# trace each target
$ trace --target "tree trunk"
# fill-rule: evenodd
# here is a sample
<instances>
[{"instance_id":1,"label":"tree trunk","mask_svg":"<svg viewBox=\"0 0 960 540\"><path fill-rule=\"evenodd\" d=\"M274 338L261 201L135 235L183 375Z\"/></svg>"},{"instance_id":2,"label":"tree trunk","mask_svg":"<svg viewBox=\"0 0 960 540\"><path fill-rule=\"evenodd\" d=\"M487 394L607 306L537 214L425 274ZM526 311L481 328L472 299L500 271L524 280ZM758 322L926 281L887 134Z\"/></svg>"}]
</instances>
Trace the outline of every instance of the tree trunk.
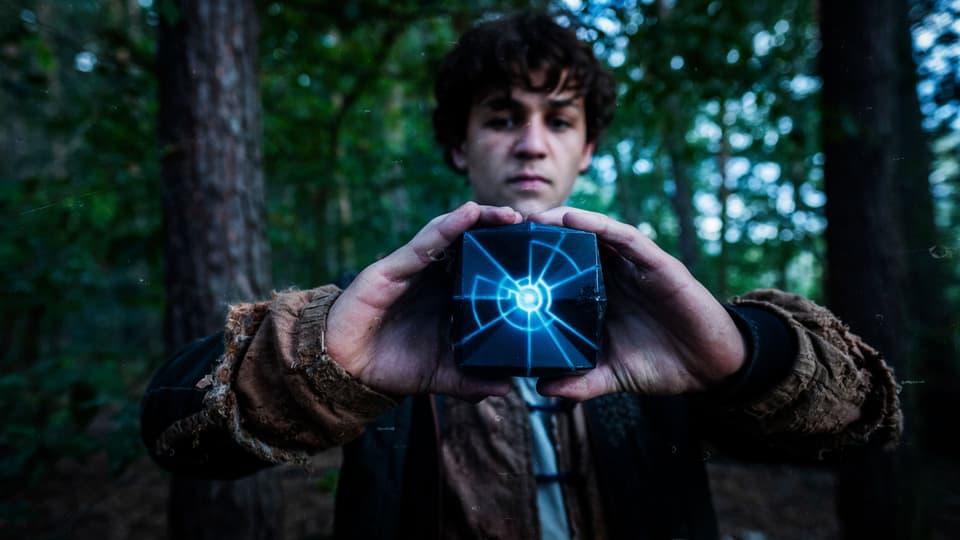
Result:
<instances>
[{"instance_id":1,"label":"tree trunk","mask_svg":"<svg viewBox=\"0 0 960 540\"><path fill-rule=\"evenodd\" d=\"M955 364L956 352L951 338L958 318L944 296L953 262L938 252L944 243L935 224L933 199L929 179L931 159L927 134L922 128L922 120L916 88L917 80L908 18L905 14L897 23L899 36L895 43L898 62L910 68L904 70L899 79L900 114L895 118L897 130L904 142L895 160L897 183L895 187L907 256L907 279L910 288L906 299L909 316L909 335L913 336L911 355L923 361L913 366L912 379L924 382L919 386L908 386L906 397L913 400L917 413L912 423L916 432L925 443L943 455L960 456L960 444L950 431L941 428L954 422L948 415L960 409L960 375Z\"/></svg>"},{"instance_id":2,"label":"tree trunk","mask_svg":"<svg viewBox=\"0 0 960 540\"><path fill-rule=\"evenodd\" d=\"M623 163L619 153L614 153L615 168L618 172L616 183L616 195L617 207L622 221L632 226L636 227L641 221L641 214L638 208L637 199L634 188L637 177L632 171L632 163Z\"/></svg>"},{"instance_id":3,"label":"tree trunk","mask_svg":"<svg viewBox=\"0 0 960 540\"><path fill-rule=\"evenodd\" d=\"M211 0L191 2L179 0L167 4L159 27L157 61L159 88L159 133L161 141L167 299L165 337L168 351L222 329L229 302L263 297L269 290L269 251L265 233L259 92L256 71L256 21L253 1ZM280 537L281 509L279 485L275 473L266 472L235 482L217 482L173 477L169 502L169 537L179 539L264 539Z\"/></svg>"},{"instance_id":4,"label":"tree trunk","mask_svg":"<svg viewBox=\"0 0 960 540\"><path fill-rule=\"evenodd\" d=\"M721 225L719 234L718 275L716 291L719 298L726 299L730 294L728 277L729 273L729 246L726 238L729 227L727 215L731 191L727 185L728 180L727 169L731 155L731 151L726 128L723 120L726 114L725 100L721 100L720 110L717 119L717 124L720 128L720 147L717 157L717 167L720 178L720 185L718 191L718 199L721 207L719 217Z\"/></svg>"},{"instance_id":5,"label":"tree trunk","mask_svg":"<svg viewBox=\"0 0 960 540\"><path fill-rule=\"evenodd\" d=\"M678 241L679 258L696 276L699 263L699 246L696 227L694 222L693 191L692 180L688 174L684 151L684 135L688 125L677 96L670 96L667 101L667 114L670 120L665 127L664 142L670 163L675 186L675 190L670 199L679 226Z\"/></svg>"},{"instance_id":6,"label":"tree trunk","mask_svg":"<svg viewBox=\"0 0 960 540\"><path fill-rule=\"evenodd\" d=\"M821 2L823 105L823 132L827 202L827 295L830 307L856 332L883 352L901 379L909 378L914 370L908 336L907 261L900 210L898 157L913 143L904 136L899 120L909 113L902 108L903 78L911 76L913 66L898 53L900 41L910 38L902 21L907 17L904 0L857 0L848 2ZM862 459L843 464L839 475L838 501L842 526L846 538L899 538L916 537L918 525L915 465L908 442L896 453L874 452ZM908 419L911 411L910 397L901 394Z\"/></svg>"}]
</instances>

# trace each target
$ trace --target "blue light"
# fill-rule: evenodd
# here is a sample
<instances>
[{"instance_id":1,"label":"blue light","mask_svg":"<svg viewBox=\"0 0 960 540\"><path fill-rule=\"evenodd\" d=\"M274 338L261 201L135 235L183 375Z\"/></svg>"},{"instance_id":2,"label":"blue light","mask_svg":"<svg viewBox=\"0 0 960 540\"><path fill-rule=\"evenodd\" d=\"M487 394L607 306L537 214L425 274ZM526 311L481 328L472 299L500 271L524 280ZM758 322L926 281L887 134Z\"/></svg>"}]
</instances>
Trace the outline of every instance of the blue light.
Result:
<instances>
[{"instance_id":1,"label":"blue light","mask_svg":"<svg viewBox=\"0 0 960 540\"><path fill-rule=\"evenodd\" d=\"M568 286L562 294L565 299L575 298L584 278L591 272L599 276L597 263L583 268L562 248L567 236L566 232L559 234L555 244L535 239L528 241L525 262L513 258L503 265L473 236L465 236L465 249L473 250L483 263L477 265L468 289L465 282L464 294L455 298L468 301L475 327L454 345L460 347L487 332L492 332L497 323L505 322L527 338L520 341L528 373L532 370L535 359L550 356L563 361L571 370L575 367L570 355L571 339L580 340L592 349L597 350L598 345L586 337L567 321L562 319L554 308L554 297L560 287ZM514 276L504 266L516 270L522 268L526 271ZM602 283L595 283L590 287L596 291L602 289Z\"/></svg>"},{"instance_id":2,"label":"blue light","mask_svg":"<svg viewBox=\"0 0 960 540\"><path fill-rule=\"evenodd\" d=\"M526 331L539 330L543 325L534 326L533 315L538 316L537 321L542 321L545 312L551 321L553 316L549 314L552 300L549 287L541 281L531 285L529 276L517 281L505 279L499 284L497 296L497 304L501 317L514 327Z\"/></svg>"},{"instance_id":3,"label":"blue light","mask_svg":"<svg viewBox=\"0 0 960 540\"><path fill-rule=\"evenodd\" d=\"M538 311L543 304L543 295L538 287L526 286L516 292L516 301L518 307L528 313Z\"/></svg>"}]
</instances>

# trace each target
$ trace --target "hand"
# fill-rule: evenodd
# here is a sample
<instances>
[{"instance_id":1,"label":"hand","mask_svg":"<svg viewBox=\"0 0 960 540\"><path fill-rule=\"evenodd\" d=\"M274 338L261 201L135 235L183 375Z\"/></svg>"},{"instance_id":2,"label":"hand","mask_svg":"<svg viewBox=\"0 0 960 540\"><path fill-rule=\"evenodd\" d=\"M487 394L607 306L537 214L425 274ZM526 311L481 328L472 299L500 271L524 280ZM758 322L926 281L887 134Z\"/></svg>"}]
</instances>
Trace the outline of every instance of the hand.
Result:
<instances>
[{"instance_id":1,"label":"hand","mask_svg":"<svg viewBox=\"0 0 960 540\"><path fill-rule=\"evenodd\" d=\"M464 375L455 365L449 339L452 288L441 286L445 281L439 262L446 258L448 248L467 230L477 225L490 226L513 224L522 222L522 216L511 208L483 206L470 202L452 212L433 219L407 244L362 271L332 306L328 317L325 341L328 354L349 373L372 388L388 394L400 396L426 392L447 394L474 400L491 395L502 395L509 391L509 379L486 379Z\"/></svg>"},{"instance_id":2,"label":"hand","mask_svg":"<svg viewBox=\"0 0 960 540\"><path fill-rule=\"evenodd\" d=\"M745 361L747 347L740 332L727 312L705 287L694 278L683 264L662 250L634 227L614 220L604 215L566 207L561 207L528 216L529 221L572 228L595 233L600 245L608 303L606 314L606 338L597 367L585 373L540 380L538 390L541 394L567 397L580 400L621 391L652 394L676 394L707 389L737 371Z\"/></svg>"}]
</instances>

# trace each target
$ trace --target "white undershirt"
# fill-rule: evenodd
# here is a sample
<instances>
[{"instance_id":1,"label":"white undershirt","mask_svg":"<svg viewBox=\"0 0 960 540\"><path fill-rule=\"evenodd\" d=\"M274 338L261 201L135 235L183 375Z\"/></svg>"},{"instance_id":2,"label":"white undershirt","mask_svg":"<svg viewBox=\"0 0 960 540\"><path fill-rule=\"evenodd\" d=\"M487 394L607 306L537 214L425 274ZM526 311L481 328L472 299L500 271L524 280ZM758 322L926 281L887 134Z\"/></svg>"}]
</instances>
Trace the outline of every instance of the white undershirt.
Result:
<instances>
[{"instance_id":1,"label":"white undershirt","mask_svg":"<svg viewBox=\"0 0 960 540\"><path fill-rule=\"evenodd\" d=\"M537 482L537 497L538 515L541 527L541 540L569 540L569 527L560 483L556 481L550 482ZM547 411L528 409L528 417L530 422L533 443L532 458L534 474L554 475L558 473L557 458L550 434L552 430L553 414ZM516 378L517 386L525 402L531 405L551 405L555 399L539 395L536 391L536 378Z\"/></svg>"}]
</instances>

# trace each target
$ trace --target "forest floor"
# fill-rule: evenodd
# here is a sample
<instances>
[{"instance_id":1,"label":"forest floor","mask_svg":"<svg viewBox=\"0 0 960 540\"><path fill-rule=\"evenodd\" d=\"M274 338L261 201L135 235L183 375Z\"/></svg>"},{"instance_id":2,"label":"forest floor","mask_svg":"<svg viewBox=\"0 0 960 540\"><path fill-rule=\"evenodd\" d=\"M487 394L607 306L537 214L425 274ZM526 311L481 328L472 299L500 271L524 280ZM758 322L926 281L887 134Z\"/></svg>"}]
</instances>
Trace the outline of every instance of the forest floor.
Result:
<instances>
[{"instance_id":1,"label":"forest floor","mask_svg":"<svg viewBox=\"0 0 960 540\"><path fill-rule=\"evenodd\" d=\"M28 502L32 508L32 518L18 524L0 522L0 538L15 538L95 540L166 540L165 507L169 477L145 458L135 463L119 476L111 476L106 456L99 455L82 464L63 459L47 482L29 492L15 495L20 502ZM721 532L725 540L811 540L839 538L839 528L834 510L835 476L831 470L824 468L748 464L716 460L708 465ZM316 456L310 474L300 468L289 467L280 469L286 505L284 522L286 540L321 540L330 534L333 516L332 478L340 460L339 450ZM945 487L937 503L934 539L957 538L960 531L960 489L955 481L960 480L960 466L944 466L931 470L929 477ZM12 494L8 492L2 497L7 504Z\"/></svg>"}]
</instances>

